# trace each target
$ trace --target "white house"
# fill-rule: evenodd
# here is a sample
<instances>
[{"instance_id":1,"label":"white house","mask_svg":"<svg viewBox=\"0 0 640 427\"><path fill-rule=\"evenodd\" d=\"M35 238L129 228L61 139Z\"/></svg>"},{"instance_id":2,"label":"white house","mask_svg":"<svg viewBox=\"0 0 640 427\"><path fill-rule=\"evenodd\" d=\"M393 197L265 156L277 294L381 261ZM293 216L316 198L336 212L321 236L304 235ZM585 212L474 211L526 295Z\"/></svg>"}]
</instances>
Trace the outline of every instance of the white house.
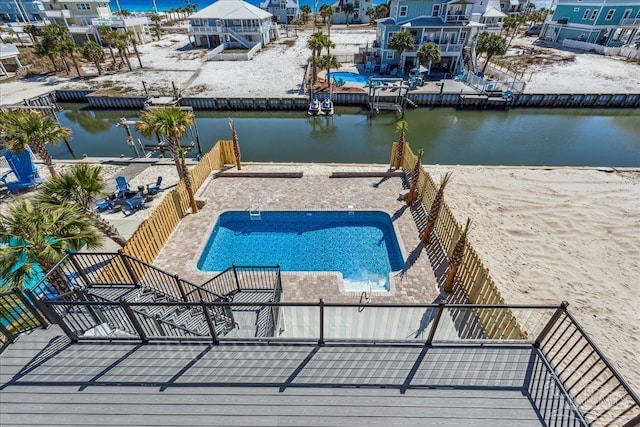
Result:
<instances>
[{"instance_id":1,"label":"white house","mask_svg":"<svg viewBox=\"0 0 640 427\"><path fill-rule=\"evenodd\" d=\"M211 49L224 44L226 48L245 48L249 49L260 43L264 45L278 38L277 27L272 21L272 14L241 0L219 0L209 6L190 16L189 37L193 44L197 46L206 46Z\"/></svg>"}]
</instances>

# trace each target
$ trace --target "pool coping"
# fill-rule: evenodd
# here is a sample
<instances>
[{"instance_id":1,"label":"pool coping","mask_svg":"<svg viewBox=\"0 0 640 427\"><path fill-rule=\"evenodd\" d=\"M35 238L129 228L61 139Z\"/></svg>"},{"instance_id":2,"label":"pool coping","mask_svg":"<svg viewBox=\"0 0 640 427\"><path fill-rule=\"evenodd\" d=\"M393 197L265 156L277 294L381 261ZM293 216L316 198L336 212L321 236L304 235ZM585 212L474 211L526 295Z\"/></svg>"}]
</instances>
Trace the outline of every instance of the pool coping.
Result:
<instances>
[{"instance_id":1,"label":"pool coping","mask_svg":"<svg viewBox=\"0 0 640 427\"><path fill-rule=\"evenodd\" d=\"M337 277L339 291L346 295L359 295L365 292L387 296L395 295L396 289L396 277L402 273L403 269L388 272L389 290L385 291L378 288L366 290L360 289L346 289L342 272L336 271L281 271L281 275L302 275L300 276L308 275ZM382 209L352 209L350 205L347 210L331 209L309 209L305 210L293 209L261 210L261 212L380 212L386 214L392 227L399 248L403 263L406 263L407 256L400 231L397 226L390 213ZM224 209L212 217L213 221L206 228L207 236L198 246L198 252L200 255L195 261L195 269L198 273L219 275L223 270L203 270L198 267L200 261L215 227L218 222L221 215L228 212L249 212L249 207L243 210L233 209Z\"/></svg>"}]
</instances>

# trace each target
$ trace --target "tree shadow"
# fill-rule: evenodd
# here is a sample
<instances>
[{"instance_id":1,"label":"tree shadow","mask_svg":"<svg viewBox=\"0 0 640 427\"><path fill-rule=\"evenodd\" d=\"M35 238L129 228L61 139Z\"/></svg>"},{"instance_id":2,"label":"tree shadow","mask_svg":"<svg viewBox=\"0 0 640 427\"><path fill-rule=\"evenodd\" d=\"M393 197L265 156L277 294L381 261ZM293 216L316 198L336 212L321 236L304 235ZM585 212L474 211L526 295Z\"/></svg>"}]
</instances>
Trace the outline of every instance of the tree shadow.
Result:
<instances>
[{"instance_id":1,"label":"tree shadow","mask_svg":"<svg viewBox=\"0 0 640 427\"><path fill-rule=\"evenodd\" d=\"M408 207L406 204L402 204L404 205L401 207L392 215L391 220L393 222L400 218L404 213Z\"/></svg>"},{"instance_id":2,"label":"tree shadow","mask_svg":"<svg viewBox=\"0 0 640 427\"><path fill-rule=\"evenodd\" d=\"M392 177L393 177L393 173L397 171L396 170L392 168L388 168L384 176L382 176L380 180L372 185L373 188L377 188Z\"/></svg>"},{"instance_id":3,"label":"tree shadow","mask_svg":"<svg viewBox=\"0 0 640 427\"><path fill-rule=\"evenodd\" d=\"M396 275L398 277L402 280L404 280L409 270L415 263L420 257L423 249L424 249L424 243L420 242L411 252L407 258L403 267Z\"/></svg>"}]
</instances>

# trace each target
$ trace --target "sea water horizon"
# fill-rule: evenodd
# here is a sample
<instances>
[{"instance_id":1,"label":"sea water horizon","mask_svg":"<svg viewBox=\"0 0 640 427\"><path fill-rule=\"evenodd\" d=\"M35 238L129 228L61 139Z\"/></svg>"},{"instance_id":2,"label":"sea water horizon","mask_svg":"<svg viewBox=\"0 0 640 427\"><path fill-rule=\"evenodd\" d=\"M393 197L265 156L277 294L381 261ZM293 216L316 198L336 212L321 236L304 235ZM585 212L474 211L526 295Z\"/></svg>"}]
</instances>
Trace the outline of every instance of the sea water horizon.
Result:
<instances>
[{"instance_id":1,"label":"sea water horizon","mask_svg":"<svg viewBox=\"0 0 640 427\"><path fill-rule=\"evenodd\" d=\"M130 12L154 12L154 0L115 0L110 2L110 7L113 12L118 12L118 2L121 10L126 10ZM155 0L155 6L159 12L166 11L179 7L182 8L189 4L196 4L199 10L211 5L216 0ZM316 6L313 0L299 0L300 6L309 5L313 11ZM333 4L336 0L318 0L317 5L318 8L324 4ZM258 8L263 0L244 0ZM383 0L374 0L373 4L387 3Z\"/></svg>"}]
</instances>

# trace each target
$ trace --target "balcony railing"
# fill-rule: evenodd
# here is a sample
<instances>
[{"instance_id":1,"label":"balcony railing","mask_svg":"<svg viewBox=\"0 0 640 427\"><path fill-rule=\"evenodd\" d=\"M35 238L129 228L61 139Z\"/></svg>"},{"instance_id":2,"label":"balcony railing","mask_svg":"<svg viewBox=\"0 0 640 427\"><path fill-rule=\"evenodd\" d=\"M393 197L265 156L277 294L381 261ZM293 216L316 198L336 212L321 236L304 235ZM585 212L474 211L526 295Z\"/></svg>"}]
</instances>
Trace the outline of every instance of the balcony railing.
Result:
<instances>
[{"instance_id":1,"label":"balcony railing","mask_svg":"<svg viewBox=\"0 0 640 427\"><path fill-rule=\"evenodd\" d=\"M44 13L47 18L70 18L71 14L69 10L45 10Z\"/></svg>"},{"instance_id":2,"label":"balcony railing","mask_svg":"<svg viewBox=\"0 0 640 427\"><path fill-rule=\"evenodd\" d=\"M448 23L465 23L469 22L469 15L463 14L449 14L442 17L443 22Z\"/></svg>"},{"instance_id":3,"label":"balcony railing","mask_svg":"<svg viewBox=\"0 0 640 427\"><path fill-rule=\"evenodd\" d=\"M640 29L640 18L629 18L625 19L622 19L619 24L619 26L632 27L639 27Z\"/></svg>"},{"instance_id":4,"label":"balcony railing","mask_svg":"<svg viewBox=\"0 0 640 427\"><path fill-rule=\"evenodd\" d=\"M247 35L258 34L264 32L264 28L262 26L242 27L208 26L195 26L189 25L189 34L223 34L230 33L234 31L240 34L249 34Z\"/></svg>"}]
</instances>

